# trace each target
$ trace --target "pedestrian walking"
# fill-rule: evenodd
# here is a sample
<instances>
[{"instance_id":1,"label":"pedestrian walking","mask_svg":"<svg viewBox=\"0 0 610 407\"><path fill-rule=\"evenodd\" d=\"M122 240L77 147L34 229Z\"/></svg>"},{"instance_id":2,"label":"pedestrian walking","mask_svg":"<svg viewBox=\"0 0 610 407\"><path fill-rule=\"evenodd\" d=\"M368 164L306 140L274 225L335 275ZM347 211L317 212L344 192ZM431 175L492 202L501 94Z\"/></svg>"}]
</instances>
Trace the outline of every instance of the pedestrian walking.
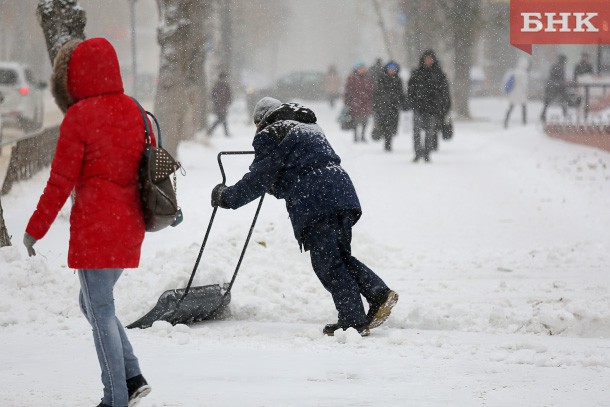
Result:
<instances>
[{"instance_id":1,"label":"pedestrian walking","mask_svg":"<svg viewBox=\"0 0 610 407\"><path fill-rule=\"evenodd\" d=\"M374 89L373 80L367 71L365 64L363 62L359 62L354 65L352 73L348 77L344 89L344 104L348 109L351 116L354 128L354 142L366 142L365 134L368 120L372 112L372 101Z\"/></svg>"},{"instance_id":2,"label":"pedestrian walking","mask_svg":"<svg viewBox=\"0 0 610 407\"><path fill-rule=\"evenodd\" d=\"M338 313L338 322L326 325L323 329L324 335L333 336L336 330L354 328L363 336L368 335L370 329L381 325L388 317L399 297L372 270L351 255L352 227L361 216L362 210L352 181L340 164L341 160L332 148L320 127L313 111L296 103L284 103L266 96L257 103L253 117L257 129L253 142L255 157L248 172L233 186L217 185L212 192L211 202L214 207L237 209L268 192L279 199L285 199L288 213L291 220L295 237L302 249L309 251L313 269L323 285L331 294ZM368 313L365 313L361 295L369 302Z\"/></svg>"},{"instance_id":3,"label":"pedestrian walking","mask_svg":"<svg viewBox=\"0 0 610 407\"><path fill-rule=\"evenodd\" d=\"M208 130L206 135L212 136L214 130L219 124L223 125L225 137L229 137L230 135L228 128L227 119L228 109L232 101L232 95L229 83L228 82L228 75L224 72L220 72L218 79L214 85L212 91L211 96L213 104L214 113L216 116L216 120Z\"/></svg>"},{"instance_id":4,"label":"pedestrian walking","mask_svg":"<svg viewBox=\"0 0 610 407\"><path fill-rule=\"evenodd\" d=\"M445 121L451 107L451 100L448 79L442 70L434 51L430 49L422 53L418 67L412 72L408 82L408 106L414 110L413 125L414 148L415 154L414 163L423 158L426 163L430 161L430 152L438 149L438 130ZM425 134L422 139L421 133Z\"/></svg>"},{"instance_id":5,"label":"pedestrian walking","mask_svg":"<svg viewBox=\"0 0 610 407\"><path fill-rule=\"evenodd\" d=\"M529 61L524 58L520 58L515 69L510 72L505 82L505 92L507 93L509 104L505 117L504 124L504 128L508 128L508 125L512 111L515 105L521 106L522 116L522 123L523 125L527 124L527 111L528 89L528 75Z\"/></svg>"},{"instance_id":6,"label":"pedestrian walking","mask_svg":"<svg viewBox=\"0 0 610 407\"><path fill-rule=\"evenodd\" d=\"M136 102L124 93L119 64L115 50L105 38L93 38L85 41L72 40L63 45L54 61L52 79L52 92L61 110L65 112L48 182L26 229L24 243L30 256L36 255L33 245L44 237L66 200L74 189L74 200L70 217L70 237L67 266L78 270L80 285L79 301L81 310L91 325L104 388L100 406L132 406L152 390L142 375L137 357L122 325L115 315L113 290L124 268L138 268L145 227L138 186L138 170L145 144L143 117Z\"/></svg>"},{"instance_id":7,"label":"pedestrian walking","mask_svg":"<svg viewBox=\"0 0 610 407\"><path fill-rule=\"evenodd\" d=\"M567 84L566 82L565 69L567 61L567 57L564 55L559 55L556 63L552 65L547 83L545 87L544 96L544 106L540 118L542 122L546 122L546 113L550 104L556 100L560 103L564 117L567 116L568 98Z\"/></svg>"},{"instance_id":8,"label":"pedestrian walking","mask_svg":"<svg viewBox=\"0 0 610 407\"><path fill-rule=\"evenodd\" d=\"M373 79L374 84L376 84L383 73L384 71L384 66L381 58L377 58L374 63L369 69L369 73L370 75Z\"/></svg>"},{"instance_id":9,"label":"pedestrian walking","mask_svg":"<svg viewBox=\"0 0 610 407\"><path fill-rule=\"evenodd\" d=\"M392 151L392 139L397 134L399 121L400 111L405 108L406 101L406 97L404 93L402 81L399 75L400 66L395 62L391 61L384 66L383 73L379 76L379 80L376 84L373 97L374 129L374 138L384 139L384 150L388 152Z\"/></svg>"},{"instance_id":10,"label":"pedestrian walking","mask_svg":"<svg viewBox=\"0 0 610 407\"><path fill-rule=\"evenodd\" d=\"M337 99L341 97L341 79L338 73L335 65L330 65L328 70L324 77L324 91L329 101L331 109L333 108Z\"/></svg>"}]
</instances>

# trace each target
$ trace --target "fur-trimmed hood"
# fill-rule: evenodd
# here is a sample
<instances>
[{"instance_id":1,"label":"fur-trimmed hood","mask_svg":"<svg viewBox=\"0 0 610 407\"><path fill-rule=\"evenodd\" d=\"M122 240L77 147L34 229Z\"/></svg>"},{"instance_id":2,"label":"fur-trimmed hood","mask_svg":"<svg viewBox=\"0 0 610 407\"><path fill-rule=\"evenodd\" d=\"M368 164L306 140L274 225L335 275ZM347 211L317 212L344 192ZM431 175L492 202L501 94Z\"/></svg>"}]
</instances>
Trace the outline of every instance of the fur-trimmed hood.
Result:
<instances>
[{"instance_id":1,"label":"fur-trimmed hood","mask_svg":"<svg viewBox=\"0 0 610 407\"><path fill-rule=\"evenodd\" d=\"M66 112L69 107L80 100L105 94L118 93L123 93L123 86L118 59L113 47L105 38L93 38L84 41L79 39L70 40L61 47L54 61L51 79L51 90L56 102L62 111Z\"/></svg>"}]
</instances>

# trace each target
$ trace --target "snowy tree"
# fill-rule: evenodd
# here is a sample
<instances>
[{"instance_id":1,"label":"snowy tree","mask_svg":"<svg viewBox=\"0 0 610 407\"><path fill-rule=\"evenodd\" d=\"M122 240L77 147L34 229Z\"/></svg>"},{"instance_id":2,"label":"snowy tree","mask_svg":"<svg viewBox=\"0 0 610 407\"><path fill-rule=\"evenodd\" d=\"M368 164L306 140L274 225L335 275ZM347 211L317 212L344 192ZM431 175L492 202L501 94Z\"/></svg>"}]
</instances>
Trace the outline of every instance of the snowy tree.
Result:
<instances>
[{"instance_id":1,"label":"snowy tree","mask_svg":"<svg viewBox=\"0 0 610 407\"><path fill-rule=\"evenodd\" d=\"M163 127L163 147L176 157L179 142L193 137L195 132L206 127L206 83L204 71L205 55L205 35L204 18L211 8L210 0L157 0L160 19L160 26L158 30L158 41L161 48L158 86L155 101L155 112Z\"/></svg>"},{"instance_id":2,"label":"snowy tree","mask_svg":"<svg viewBox=\"0 0 610 407\"><path fill-rule=\"evenodd\" d=\"M417 0L402 0L401 8L407 15L408 34L413 37L407 42L408 52L411 59L416 58L414 54L419 54L426 48L446 48L453 55L452 78L452 89L453 109L459 117L470 118L469 104L470 90L470 70L473 65L475 47L480 35L479 30L482 24L481 9L481 0L435 0L430 2Z\"/></svg>"},{"instance_id":3,"label":"snowy tree","mask_svg":"<svg viewBox=\"0 0 610 407\"><path fill-rule=\"evenodd\" d=\"M231 13L233 0L229 0L225 1L221 0L216 0L215 3L216 12L218 16L219 23L218 28L219 39L218 58L218 71L225 71L231 78L232 56L233 28Z\"/></svg>"},{"instance_id":4,"label":"snowy tree","mask_svg":"<svg viewBox=\"0 0 610 407\"><path fill-rule=\"evenodd\" d=\"M426 49L431 48L438 52L445 45L443 41L443 17L441 12L434 2L426 1L401 0L399 5L401 10L406 15L406 28L404 31L407 57L412 69L418 64L421 53Z\"/></svg>"},{"instance_id":5,"label":"snowy tree","mask_svg":"<svg viewBox=\"0 0 610 407\"><path fill-rule=\"evenodd\" d=\"M50 59L52 64L56 55L63 44L72 39L78 38L83 39L85 38L84 30L86 22L86 13L80 6L77 0L39 0L37 10L37 15L44 34Z\"/></svg>"},{"instance_id":6,"label":"snowy tree","mask_svg":"<svg viewBox=\"0 0 610 407\"><path fill-rule=\"evenodd\" d=\"M453 102L454 109L459 116L465 118L470 118L469 102L470 92L470 70L473 65L473 61L474 51L478 38L481 21L481 0L436 0L444 14L447 22L447 26L449 30L450 42L454 51L454 65Z\"/></svg>"}]
</instances>

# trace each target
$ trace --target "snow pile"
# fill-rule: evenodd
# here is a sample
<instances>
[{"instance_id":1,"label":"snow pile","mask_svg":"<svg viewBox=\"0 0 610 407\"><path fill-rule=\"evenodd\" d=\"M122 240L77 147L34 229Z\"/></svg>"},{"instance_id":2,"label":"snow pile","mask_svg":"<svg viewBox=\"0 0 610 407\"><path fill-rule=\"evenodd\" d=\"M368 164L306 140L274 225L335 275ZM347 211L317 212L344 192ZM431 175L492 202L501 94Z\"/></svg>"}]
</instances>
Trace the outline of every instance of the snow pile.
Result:
<instances>
[{"instance_id":1,"label":"snow pile","mask_svg":"<svg viewBox=\"0 0 610 407\"><path fill-rule=\"evenodd\" d=\"M610 377L610 277L607 272L609 261L610 154L549 139L536 126L500 128L505 102L487 99L473 102L473 109L487 120L456 124L456 139L441 144L430 165L411 163L410 113L405 113L393 154L384 154L379 143L352 145L352 133L340 131L335 119L338 111L323 104L309 103L355 184L365 213L353 232L353 254L377 272L401 297L388 322L363 339L352 329L327 338L320 335L324 324L337 321L333 302L312 272L308 253L299 253L283 203L267 196L232 292L229 320L186 326L157 322L150 329L129 331L154 390L147 402L159 406L189 406L208 405L295 405L295 399L304 405L508 405L602 405L607 402L604 392ZM92 405L100 389L88 325L78 310L78 277L66 265L69 203L63 209L48 235L35 246L38 256L28 259L20 238L49 174L45 172L17 185L1 200L14 247L0 248L0 359L2 363L0 398L7 405L42 405L41 400L57 400L57 405ZM179 178L178 195L186 220L179 227L146 235L140 268L126 271L115 289L118 316L126 325L150 311L163 291L186 286L211 215L210 191L221 180L215 154L227 150L249 150L253 131L241 101L230 114L232 138L212 138L208 147L194 142L182 144L179 156L188 176ZM230 280L256 207L255 202L237 211L218 211L194 285L221 284ZM247 170L251 157L225 157L224 162L230 185ZM72 371L79 371L78 394L74 388ZM83 358L65 358L74 352Z\"/></svg>"}]
</instances>

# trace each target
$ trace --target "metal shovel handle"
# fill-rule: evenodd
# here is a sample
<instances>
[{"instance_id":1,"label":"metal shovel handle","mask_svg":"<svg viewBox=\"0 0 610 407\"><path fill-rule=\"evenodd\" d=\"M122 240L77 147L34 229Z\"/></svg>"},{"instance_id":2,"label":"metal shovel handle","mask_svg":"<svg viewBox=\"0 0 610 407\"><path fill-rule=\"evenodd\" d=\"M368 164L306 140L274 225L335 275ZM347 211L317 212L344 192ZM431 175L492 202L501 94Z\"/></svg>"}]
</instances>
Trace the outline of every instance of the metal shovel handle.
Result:
<instances>
[{"instance_id":1,"label":"metal shovel handle","mask_svg":"<svg viewBox=\"0 0 610 407\"><path fill-rule=\"evenodd\" d=\"M218 207L214 207L201 247L188 283L183 294L177 303L177 308L179 306L188 293L190 289L208 239L209 235ZM261 208L264 197L264 194L260 200L252 223L238 262L230 283L222 299L227 296L231 289L243 259L251 236ZM222 184L226 184L226 176L222 160L222 155L243 155L254 154L254 151L225 151L219 153L217 157L218 162L222 177Z\"/></svg>"}]
</instances>

